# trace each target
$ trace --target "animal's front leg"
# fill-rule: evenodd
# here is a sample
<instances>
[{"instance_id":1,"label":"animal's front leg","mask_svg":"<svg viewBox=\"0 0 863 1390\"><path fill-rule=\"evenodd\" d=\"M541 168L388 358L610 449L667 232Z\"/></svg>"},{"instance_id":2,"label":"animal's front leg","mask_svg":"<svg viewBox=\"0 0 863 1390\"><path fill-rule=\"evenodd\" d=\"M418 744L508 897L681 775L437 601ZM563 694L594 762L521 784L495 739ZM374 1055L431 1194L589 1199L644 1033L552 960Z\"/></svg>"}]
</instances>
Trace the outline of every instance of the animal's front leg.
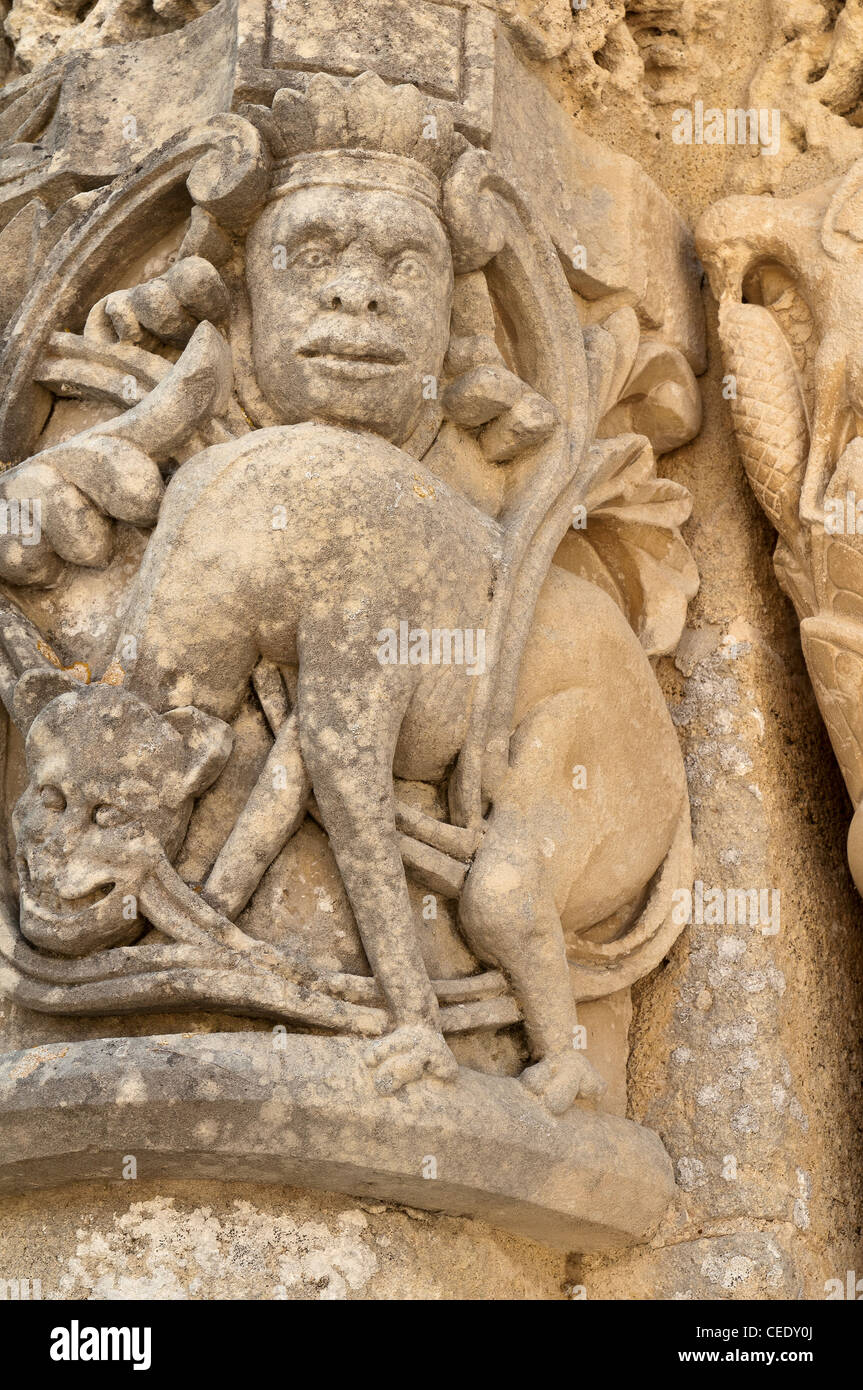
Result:
<instances>
[{"instance_id":1,"label":"animal's front leg","mask_svg":"<svg viewBox=\"0 0 863 1390\"><path fill-rule=\"evenodd\" d=\"M437 1024L402 1024L368 1049L367 1060L375 1070L375 1087L381 1094L388 1094L428 1073L445 1080L454 1078L458 1070L458 1065Z\"/></svg>"},{"instance_id":2,"label":"animal's front leg","mask_svg":"<svg viewBox=\"0 0 863 1390\"><path fill-rule=\"evenodd\" d=\"M458 1067L440 1032L438 1005L422 959L395 828L392 771L393 750L413 685L407 675L392 666L365 673L360 681L349 671L336 688L325 662L314 659L306 642L301 660L298 699L302 751L322 817L373 973L385 996L394 1025L392 1033L369 1049L368 1060L375 1069L375 1087L385 1094L427 1073L443 1078L454 1077Z\"/></svg>"}]
</instances>

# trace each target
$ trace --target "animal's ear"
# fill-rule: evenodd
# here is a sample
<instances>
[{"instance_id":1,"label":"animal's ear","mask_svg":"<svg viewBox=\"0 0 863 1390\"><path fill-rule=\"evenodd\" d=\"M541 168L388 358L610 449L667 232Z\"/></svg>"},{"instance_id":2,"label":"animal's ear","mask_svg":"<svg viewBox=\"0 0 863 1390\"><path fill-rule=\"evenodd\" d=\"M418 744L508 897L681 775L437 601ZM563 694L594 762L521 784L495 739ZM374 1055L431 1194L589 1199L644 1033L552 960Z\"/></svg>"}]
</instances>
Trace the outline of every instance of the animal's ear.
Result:
<instances>
[{"instance_id":1,"label":"animal's ear","mask_svg":"<svg viewBox=\"0 0 863 1390\"><path fill-rule=\"evenodd\" d=\"M26 735L33 721L43 708L59 695L82 688L82 682L68 672L45 666L31 669L22 673L15 685L12 697L12 717L22 733Z\"/></svg>"},{"instance_id":2,"label":"animal's ear","mask_svg":"<svg viewBox=\"0 0 863 1390\"><path fill-rule=\"evenodd\" d=\"M183 790L184 796L197 796L213 783L224 767L233 745L233 732L227 723L192 706L188 706L168 711L162 716L182 738L185 747L186 757Z\"/></svg>"}]
</instances>

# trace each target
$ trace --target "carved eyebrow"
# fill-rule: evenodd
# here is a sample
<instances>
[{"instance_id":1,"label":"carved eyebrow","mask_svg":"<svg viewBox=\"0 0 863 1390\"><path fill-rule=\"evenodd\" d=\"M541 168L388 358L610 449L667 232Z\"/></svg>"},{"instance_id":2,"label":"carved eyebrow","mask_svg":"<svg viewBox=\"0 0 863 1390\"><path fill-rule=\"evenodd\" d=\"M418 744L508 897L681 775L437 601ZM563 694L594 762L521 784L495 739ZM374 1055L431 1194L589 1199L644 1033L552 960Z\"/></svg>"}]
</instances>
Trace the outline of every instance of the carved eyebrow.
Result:
<instances>
[{"instance_id":1,"label":"carved eyebrow","mask_svg":"<svg viewBox=\"0 0 863 1390\"><path fill-rule=\"evenodd\" d=\"M417 236L400 242L394 249L385 250L384 254L390 259L394 256L408 251L412 251L424 254L434 255L436 248L429 243L428 241Z\"/></svg>"},{"instance_id":2,"label":"carved eyebrow","mask_svg":"<svg viewBox=\"0 0 863 1390\"><path fill-rule=\"evenodd\" d=\"M159 792L151 784L141 780L131 779L125 783L122 791L118 788L106 788L95 783L80 783L72 788L81 794L83 799L94 805L109 804L132 814L136 811L155 809L159 803Z\"/></svg>"},{"instance_id":3,"label":"carved eyebrow","mask_svg":"<svg viewBox=\"0 0 863 1390\"><path fill-rule=\"evenodd\" d=\"M293 225L289 222L285 229L285 240L292 242L311 239L316 236L336 241L345 238L344 228L339 226L338 220L327 218L319 214L307 220L300 221Z\"/></svg>"},{"instance_id":4,"label":"carved eyebrow","mask_svg":"<svg viewBox=\"0 0 863 1390\"><path fill-rule=\"evenodd\" d=\"M442 262L442 249L431 240L419 233L402 236L395 235L388 239L386 233L379 230L369 230L369 241L374 252L385 262L390 262L396 257L410 252L420 256L423 260L433 265Z\"/></svg>"},{"instance_id":5,"label":"carved eyebrow","mask_svg":"<svg viewBox=\"0 0 863 1390\"><path fill-rule=\"evenodd\" d=\"M442 249L420 231L410 232L404 237L396 234L389 238L381 228L351 225L341 218L316 212L306 220L301 220L292 225L288 222L282 233L283 244L292 247L317 237L328 241L341 249L359 240L367 240L376 254L383 260L388 260L409 250L433 260L440 260Z\"/></svg>"}]
</instances>

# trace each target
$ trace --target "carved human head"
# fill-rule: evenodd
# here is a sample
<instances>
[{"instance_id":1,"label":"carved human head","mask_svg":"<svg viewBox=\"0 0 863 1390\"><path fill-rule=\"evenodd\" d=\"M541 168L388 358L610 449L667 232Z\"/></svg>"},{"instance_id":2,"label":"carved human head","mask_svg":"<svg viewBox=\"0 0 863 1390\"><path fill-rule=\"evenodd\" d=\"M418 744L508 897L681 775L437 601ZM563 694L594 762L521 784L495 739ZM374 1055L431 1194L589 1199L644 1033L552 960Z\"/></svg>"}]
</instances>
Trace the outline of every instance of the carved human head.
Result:
<instances>
[{"instance_id":1,"label":"carved human head","mask_svg":"<svg viewBox=\"0 0 863 1390\"><path fill-rule=\"evenodd\" d=\"M180 849L194 798L218 776L231 748L230 729L221 721L190 707L158 714L127 691L110 686L83 686L57 695L51 672L27 672L15 693L18 711L49 698L30 725L26 741L28 784L13 812L21 901L21 933L33 944L58 954L74 956L135 940L143 928L136 904L144 881L165 854L169 859Z\"/></svg>"},{"instance_id":2,"label":"carved human head","mask_svg":"<svg viewBox=\"0 0 863 1390\"><path fill-rule=\"evenodd\" d=\"M319 73L303 95L287 89L277 94L265 131L277 159L267 205L248 235L246 271L252 314L252 344L256 379L266 398L286 423L315 418L376 432L400 445L413 432L441 373L449 339L454 259L443 215L442 180L466 142L454 132L449 109L410 86L391 88L370 72L346 85Z\"/></svg>"},{"instance_id":3,"label":"carved human head","mask_svg":"<svg viewBox=\"0 0 863 1390\"><path fill-rule=\"evenodd\" d=\"M256 378L266 397L287 423L315 418L374 431L400 445L412 432L423 410L423 388L440 377L447 346L453 278L449 248L440 223L426 207L391 191L319 186L292 191L266 211L252 235L247 270L253 317L253 344ZM284 248L284 270L272 267L273 247Z\"/></svg>"}]
</instances>

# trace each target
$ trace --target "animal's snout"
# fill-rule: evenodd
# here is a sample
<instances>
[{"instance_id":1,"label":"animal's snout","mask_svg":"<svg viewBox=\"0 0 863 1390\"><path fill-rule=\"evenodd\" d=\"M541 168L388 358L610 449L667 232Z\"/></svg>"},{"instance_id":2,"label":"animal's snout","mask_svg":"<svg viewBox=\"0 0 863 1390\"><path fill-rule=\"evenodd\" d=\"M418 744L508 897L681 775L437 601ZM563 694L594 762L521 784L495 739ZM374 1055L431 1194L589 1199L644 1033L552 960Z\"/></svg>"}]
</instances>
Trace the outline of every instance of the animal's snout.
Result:
<instances>
[{"instance_id":1,"label":"animal's snout","mask_svg":"<svg viewBox=\"0 0 863 1390\"><path fill-rule=\"evenodd\" d=\"M69 856L70 846L63 848L56 844L31 849L23 856L30 882L37 889L51 891L67 901L103 896L113 888L115 882L103 865L88 864L84 862L75 863Z\"/></svg>"}]
</instances>

